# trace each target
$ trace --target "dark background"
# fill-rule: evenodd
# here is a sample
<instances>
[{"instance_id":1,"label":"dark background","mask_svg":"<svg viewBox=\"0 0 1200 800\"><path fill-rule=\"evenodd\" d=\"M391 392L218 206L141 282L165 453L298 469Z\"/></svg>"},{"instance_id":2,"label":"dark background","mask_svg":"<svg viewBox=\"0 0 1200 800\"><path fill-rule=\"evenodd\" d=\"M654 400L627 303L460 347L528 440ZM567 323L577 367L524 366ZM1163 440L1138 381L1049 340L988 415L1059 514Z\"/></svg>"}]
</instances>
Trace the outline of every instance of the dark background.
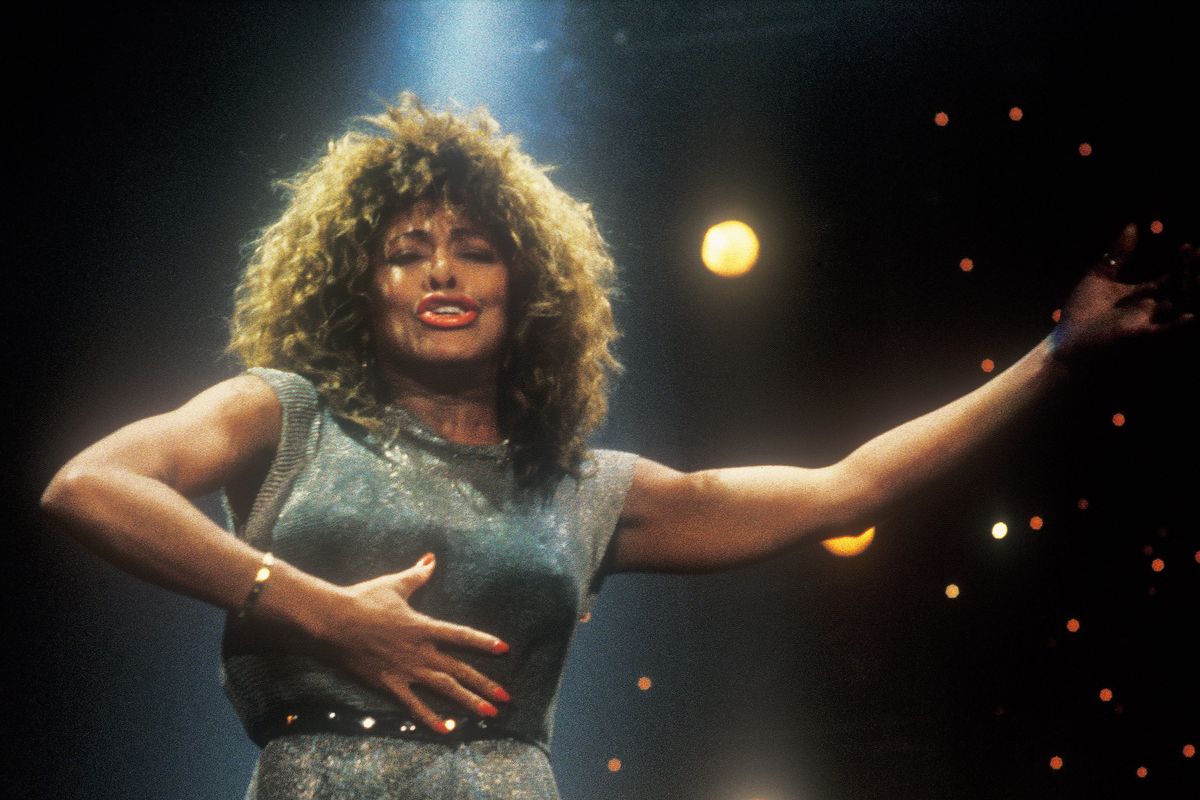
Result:
<instances>
[{"instance_id":1,"label":"dark background","mask_svg":"<svg viewBox=\"0 0 1200 800\"><path fill-rule=\"evenodd\" d=\"M245 243L282 208L271 182L294 172L380 97L430 85L455 62L476 76L537 75L481 94L503 124L524 136L534 157L559 164L556 181L592 204L622 268L623 377L598 444L636 451L684 470L761 463L825 465L871 436L983 383L982 357L1006 368L1052 329L1051 312L1127 220L1139 222L1151 255L1198 236L1195 29L1165 6L1141 3L853 3L541 5L486 13L511 23L507 31L456 40L447 63L420 61L432 7L362 4L211 4L33 9L27 26L12 31L35 54L9 78L16 101L7 169L15 214L6 293L14 435L6 457L13 613L6 636L15 672L3 685L5 748L17 794L69 798L240 798L258 751L242 734L217 682L220 612L128 578L38 520L35 497L71 454L126 422L168 409L238 369L219 355ZM883 524L872 547L856 559L838 559L807 543L765 564L709 576L616 576L578 634L560 702L554 761L564 798L838 798L1193 797L1200 786L1200 765L1181 750L1200 741L1195 643L1200 585L1194 330L1098 367L1021 419L948 481ZM764 241L758 268L735 282L708 275L696 257L704 228L730 216L748 221ZM997 519L1011 526L1004 541L988 535Z\"/></svg>"}]
</instances>

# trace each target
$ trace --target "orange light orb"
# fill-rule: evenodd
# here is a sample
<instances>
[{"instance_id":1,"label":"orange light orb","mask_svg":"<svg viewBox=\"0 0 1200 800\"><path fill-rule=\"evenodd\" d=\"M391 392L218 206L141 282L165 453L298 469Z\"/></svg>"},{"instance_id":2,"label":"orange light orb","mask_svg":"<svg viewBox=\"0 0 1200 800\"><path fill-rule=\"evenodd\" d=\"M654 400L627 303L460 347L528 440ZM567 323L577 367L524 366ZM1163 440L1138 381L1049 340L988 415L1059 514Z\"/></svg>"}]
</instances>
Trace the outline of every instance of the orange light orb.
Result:
<instances>
[{"instance_id":1,"label":"orange light orb","mask_svg":"<svg viewBox=\"0 0 1200 800\"><path fill-rule=\"evenodd\" d=\"M1198 563L1200 563L1200 550L1199 550L1194 553L1194 560Z\"/></svg>"},{"instance_id":2,"label":"orange light orb","mask_svg":"<svg viewBox=\"0 0 1200 800\"><path fill-rule=\"evenodd\" d=\"M1156 572L1162 572L1165 568L1165 562L1160 558L1155 558L1151 563L1151 569Z\"/></svg>"},{"instance_id":3,"label":"orange light orb","mask_svg":"<svg viewBox=\"0 0 1200 800\"><path fill-rule=\"evenodd\" d=\"M1163 223L1159 220L1153 220L1149 226L1151 233L1156 234L1161 234L1164 228Z\"/></svg>"},{"instance_id":4,"label":"orange light orb","mask_svg":"<svg viewBox=\"0 0 1200 800\"><path fill-rule=\"evenodd\" d=\"M646 676L642 676L638 678L637 685L640 690L645 691L649 690L652 686L652 682L650 678Z\"/></svg>"},{"instance_id":5,"label":"orange light orb","mask_svg":"<svg viewBox=\"0 0 1200 800\"><path fill-rule=\"evenodd\" d=\"M1112 689L1104 688L1099 691L1099 698L1101 701L1106 703L1111 701L1113 696Z\"/></svg>"},{"instance_id":6,"label":"orange light orb","mask_svg":"<svg viewBox=\"0 0 1200 800\"><path fill-rule=\"evenodd\" d=\"M1138 766L1136 773L1139 778L1146 778L1148 774L1147 768L1143 766Z\"/></svg>"},{"instance_id":7,"label":"orange light orb","mask_svg":"<svg viewBox=\"0 0 1200 800\"><path fill-rule=\"evenodd\" d=\"M822 546L829 552L840 557L852 557L861 553L870 545L874 538L876 528L873 526L860 534L829 538L821 542Z\"/></svg>"},{"instance_id":8,"label":"orange light orb","mask_svg":"<svg viewBox=\"0 0 1200 800\"><path fill-rule=\"evenodd\" d=\"M948 115L944 112L939 111L935 114L934 119L935 124L940 127L945 127L949 121Z\"/></svg>"},{"instance_id":9,"label":"orange light orb","mask_svg":"<svg viewBox=\"0 0 1200 800\"><path fill-rule=\"evenodd\" d=\"M1010 109L1008 115L1011 121L1015 122L1020 121L1023 117L1023 110L1019 107L1015 106Z\"/></svg>"},{"instance_id":10,"label":"orange light orb","mask_svg":"<svg viewBox=\"0 0 1200 800\"><path fill-rule=\"evenodd\" d=\"M1053 322L1058 323L1061 319L1061 309L1055 309L1051 315Z\"/></svg>"},{"instance_id":11,"label":"orange light orb","mask_svg":"<svg viewBox=\"0 0 1200 800\"><path fill-rule=\"evenodd\" d=\"M609 759L607 763L607 767L609 771L615 773L619 771L622 767L622 763L620 759L614 757Z\"/></svg>"},{"instance_id":12,"label":"orange light orb","mask_svg":"<svg viewBox=\"0 0 1200 800\"><path fill-rule=\"evenodd\" d=\"M1084 157L1090 156L1092 154L1093 150L1092 146L1086 142L1084 142L1079 145L1078 150L1079 154Z\"/></svg>"},{"instance_id":13,"label":"orange light orb","mask_svg":"<svg viewBox=\"0 0 1200 800\"><path fill-rule=\"evenodd\" d=\"M955 599L959 597L960 591L958 585L951 583L946 586L945 591L946 598Z\"/></svg>"},{"instance_id":14,"label":"orange light orb","mask_svg":"<svg viewBox=\"0 0 1200 800\"><path fill-rule=\"evenodd\" d=\"M974 263L972 258L966 257L960 260L959 265L960 269L964 272L971 272L974 267Z\"/></svg>"},{"instance_id":15,"label":"orange light orb","mask_svg":"<svg viewBox=\"0 0 1200 800\"><path fill-rule=\"evenodd\" d=\"M1125 415L1119 412L1112 415L1112 424L1117 427L1121 427L1125 425L1126 419Z\"/></svg>"},{"instance_id":16,"label":"orange light orb","mask_svg":"<svg viewBox=\"0 0 1200 800\"><path fill-rule=\"evenodd\" d=\"M701 249L701 258L706 267L713 273L722 277L734 277L742 275L749 271L756 263L759 253L759 241L754 231L742 221L728 220L710 227L704 236Z\"/></svg>"},{"instance_id":17,"label":"orange light orb","mask_svg":"<svg viewBox=\"0 0 1200 800\"><path fill-rule=\"evenodd\" d=\"M590 621L592 615L590 611L583 614L578 620L582 623L586 623Z\"/></svg>"},{"instance_id":18,"label":"orange light orb","mask_svg":"<svg viewBox=\"0 0 1200 800\"><path fill-rule=\"evenodd\" d=\"M1069 632L1074 633L1078 632L1080 629L1080 622L1074 618L1070 618L1066 624L1066 628Z\"/></svg>"},{"instance_id":19,"label":"orange light orb","mask_svg":"<svg viewBox=\"0 0 1200 800\"><path fill-rule=\"evenodd\" d=\"M1034 516L1029 520L1029 525L1031 529L1036 531L1042 529L1044 525L1044 520L1039 516Z\"/></svg>"},{"instance_id":20,"label":"orange light orb","mask_svg":"<svg viewBox=\"0 0 1200 800\"><path fill-rule=\"evenodd\" d=\"M1051 758L1049 762L1050 768L1053 770L1060 770L1063 766L1063 759L1059 756L1056 755Z\"/></svg>"},{"instance_id":21,"label":"orange light orb","mask_svg":"<svg viewBox=\"0 0 1200 800\"><path fill-rule=\"evenodd\" d=\"M1184 745L1182 749L1182 753L1185 758L1193 758L1195 755L1196 749L1194 745L1190 743Z\"/></svg>"},{"instance_id":22,"label":"orange light orb","mask_svg":"<svg viewBox=\"0 0 1200 800\"><path fill-rule=\"evenodd\" d=\"M982 370L986 373L990 373L995 369L995 364L993 360L989 358L986 358L981 361L980 366Z\"/></svg>"}]
</instances>

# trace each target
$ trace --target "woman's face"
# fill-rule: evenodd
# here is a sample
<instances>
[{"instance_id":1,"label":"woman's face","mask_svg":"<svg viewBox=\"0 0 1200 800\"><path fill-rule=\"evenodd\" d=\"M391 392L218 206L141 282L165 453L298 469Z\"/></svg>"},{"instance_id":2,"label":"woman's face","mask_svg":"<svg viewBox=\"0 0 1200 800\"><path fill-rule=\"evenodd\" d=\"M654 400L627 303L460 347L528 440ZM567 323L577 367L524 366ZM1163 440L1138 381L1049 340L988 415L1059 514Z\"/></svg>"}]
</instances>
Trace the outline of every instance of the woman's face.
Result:
<instances>
[{"instance_id":1,"label":"woman's face","mask_svg":"<svg viewBox=\"0 0 1200 800\"><path fill-rule=\"evenodd\" d=\"M481 368L499 366L506 336L509 267L490 238L463 210L427 198L385 220L371 252L372 327L376 357L400 368L459 367L476 365Z\"/></svg>"}]
</instances>

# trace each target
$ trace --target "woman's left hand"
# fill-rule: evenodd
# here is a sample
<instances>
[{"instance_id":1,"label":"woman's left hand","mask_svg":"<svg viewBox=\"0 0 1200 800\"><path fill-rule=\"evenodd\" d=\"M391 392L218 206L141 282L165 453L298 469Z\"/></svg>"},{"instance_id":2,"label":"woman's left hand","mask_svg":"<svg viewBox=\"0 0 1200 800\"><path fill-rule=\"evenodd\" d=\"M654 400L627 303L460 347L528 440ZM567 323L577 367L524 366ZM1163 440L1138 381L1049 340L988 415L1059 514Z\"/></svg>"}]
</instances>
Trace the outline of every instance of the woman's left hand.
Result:
<instances>
[{"instance_id":1,"label":"woman's left hand","mask_svg":"<svg viewBox=\"0 0 1200 800\"><path fill-rule=\"evenodd\" d=\"M1059 325L1052 336L1055 358L1066 365L1073 365L1099 353L1117 342L1142 338L1177 328L1194 321L1196 296L1200 294L1200 252L1190 244L1183 244L1177 252L1178 262L1166 273L1155 279L1135 284L1121 282L1119 275L1137 251L1138 227L1131 223L1124 228L1110 251L1076 286L1063 309Z\"/></svg>"}]
</instances>

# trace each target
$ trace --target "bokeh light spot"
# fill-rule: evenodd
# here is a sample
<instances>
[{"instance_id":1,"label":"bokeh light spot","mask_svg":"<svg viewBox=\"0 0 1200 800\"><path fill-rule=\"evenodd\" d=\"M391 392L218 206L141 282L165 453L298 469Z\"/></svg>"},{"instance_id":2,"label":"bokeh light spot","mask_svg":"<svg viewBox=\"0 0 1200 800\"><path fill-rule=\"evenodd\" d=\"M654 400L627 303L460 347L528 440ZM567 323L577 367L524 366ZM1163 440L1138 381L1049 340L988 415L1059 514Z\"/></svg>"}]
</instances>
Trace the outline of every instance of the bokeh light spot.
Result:
<instances>
[{"instance_id":1,"label":"bokeh light spot","mask_svg":"<svg viewBox=\"0 0 1200 800\"><path fill-rule=\"evenodd\" d=\"M614 773L619 771L622 767L622 763L620 759L614 757L609 759L607 763L607 767L609 771Z\"/></svg>"},{"instance_id":2,"label":"bokeh light spot","mask_svg":"<svg viewBox=\"0 0 1200 800\"><path fill-rule=\"evenodd\" d=\"M1140 778L1146 778L1148 774L1147 768L1143 766L1139 766L1136 771L1137 776Z\"/></svg>"},{"instance_id":3,"label":"bokeh light spot","mask_svg":"<svg viewBox=\"0 0 1200 800\"><path fill-rule=\"evenodd\" d=\"M1080 156L1086 157L1092 155L1093 149L1090 143L1084 142L1079 145L1078 150Z\"/></svg>"},{"instance_id":4,"label":"bokeh light spot","mask_svg":"<svg viewBox=\"0 0 1200 800\"><path fill-rule=\"evenodd\" d=\"M1015 106L1009 109L1008 115L1010 120L1015 122L1020 121L1023 117L1023 111L1019 106Z\"/></svg>"},{"instance_id":5,"label":"bokeh light spot","mask_svg":"<svg viewBox=\"0 0 1200 800\"><path fill-rule=\"evenodd\" d=\"M1089 507L1089 502L1087 498L1080 498L1077 503L1077 508L1082 511L1083 510L1087 510Z\"/></svg>"},{"instance_id":6,"label":"bokeh light spot","mask_svg":"<svg viewBox=\"0 0 1200 800\"><path fill-rule=\"evenodd\" d=\"M972 258L965 257L960 260L959 265L960 269L964 272L971 272L974 267L974 263Z\"/></svg>"},{"instance_id":7,"label":"bokeh light spot","mask_svg":"<svg viewBox=\"0 0 1200 800\"><path fill-rule=\"evenodd\" d=\"M945 591L946 597L950 599L959 598L960 590L957 584L951 583L946 586Z\"/></svg>"},{"instance_id":8,"label":"bokeh light spot","mask_svg":"<svg viewBox=\"0 0 1200 800\"><path fill-rule=\"evenodd\" d=\"M1149 226L1150 231L1154 234L1161 234L1164 228L1163 223L1159 220L1156 219L1151 222Z\"/></svg>"},{"instance_id":9,"label":"bokeh light spot","mask_svg":"<svg viewBox=\"0 0 1200 800\"><path fill-rule=\"evenodd\" d=\"M935 124L940 127L945 127L949 121L948 115L944 112L939 111L935 114L934 119Z\"/></svg>"},{"instance_id":10,"label":"bokeh light spot","mask_svg":"<svg viewBox=\"0 0 1200 800\"><path fill-rule=\"evenodd\" d=\"M1052 320L1057 324L1061 319L1061 309L1055 309L1051 315Z\"/></svg>"},{"instance_id":11,"label":"bokeh light spot","mask_svg":"<svg viewBox=\"0 0 1200 800\"><path fill-rule=\"evenodd\" d=\"M1067 621L1066 625L1066 629L1071 633L1075 633L1079 631L1081 626L1079 620L1075 618L1072 618Z\"/></svg>"},{"instance_id":12,"label":"bokeh light spot","mask_svg":"<svg viewBox=\"0 0 1200 800\"><path fill-rule=\"evenodd\" d=\"M1102 688L1099 693L1099 698L1101 701L1106 703L1112 701L1113 695L1111 689L1107 688Z\"/></svg>"},{"instance_id":13,"label":"bokeh light spot","mask_svg":"<svg viewBox=\"0 0 1200 800\"><path fill-rule=\"evenodd\" d=\"M1039 516L1034 515L1029 521L1029 525L1031 529L1036 531L1042 529L1044 525L1044 520Z\"/></svg>"},{"instance_id":14,"label":"bokeh light spot","mask_svg":"<svg viewBox=\"0 0 1200 800\"><path fill-rule=\"evenodd\" d=\"M1001 521L994 524L991 530L992 537L998 540L1005 538L1008 532L1008 528L1007 524Z\"/></svg>"},{"instance_id":15,"label":"bokeh light spot","mask_svg":"<svg viewBox=\"0 0 1200 800\"><path fill-rule=\"evenodd\" d=\"M652 682L650 678L646 676L642 676L638 678L637 685L640 690L645 691L649 690L652 686Z\"/></svg>"},{"instance_id":16,"label":"bokeh light spot","mask_svg":"<svg viewBox=\"0 0 1200 800\"><path fill-rule=\"evenodd\" d=\"M1056 755L1051 758L1049 762L1050 768L1053 770L1060 770L1063 766L1063 759L1059 756Z\"/></svg>"},{"instance_id":17,"label":"bokeh light spot","mask_svg":"<svg viewBox=\"0 0 1200 800\"><path fill-rule=\"evenodd\" d=\"M830 538L822 541L822 545L828 552L841 557L853 557L863 552L873 541L875 534L875 527L871 527L861 534Z\"/></svg>"},{"instance_id":18,"label":"bokeh light spot","mask_svg":"<svg viewBox=\"0 0 1200 800\"><path fill-rule=\"evenodd\" d=\"M1121 427L1125 425L1126 419L1125 415L1119 412L1112 415L1112 424L1117 427Z\"/></svg>"},{"instance_id":19,"label":"bokeh light spot","mask_svg":"<svg viewBox=\"0 0 1200 800\"><path fill-rule=\"evenodd\" d=\"M1195 755L1196 749L1194 745L1190 743L1184 745L1182 749L1182 753L1185 758L1193 758Z\"/></svg>"},{"instance_id":20,"label":"bokeh light spot","mask_svg":"<svg viewBox=\"0 0 1200 800\"><path fill-rule=\"evenodd\" d=\"M995 364L993 360L989 358L986 358L981 361L980 366L983 372L987 373L991 373L995 368Z\"/></svg>"},{"instance_id":21,"label":"bokeh light spot","mask_svg":"<svg viewBox=\"0 0 1200 800\"><path fill-rule=\"evenodd\" d=\"M1160 558L1155 558L1151 563L1151 569L1155 572L1162 572L1165 568L1165 562Z\"/></svg>"},{"instance_id":22,"label":"bokeh light spot","mask_svg":"<svg viewBox=\"0 0 1200 800\"><path fill-rule=\"evenodd\" d=\"M590 611L583 614L578 620L582 623L586 623L590 621L592 615Z\"/></svg>"},{"instance_id":23,"label":"bokeh light spot","mask_svg":"<svg viewBox=\"0 0 1200 800\"><path fill-rule=\"evenodd\" d=\"M759 241L753 230L743 222L735 220L727 220L709 228L704 237L701 249L701 258L706 267L715 274L724 277L734 277L742 275L749 271L756 263L759 253Z\"/></svg>"}]
</instances>

